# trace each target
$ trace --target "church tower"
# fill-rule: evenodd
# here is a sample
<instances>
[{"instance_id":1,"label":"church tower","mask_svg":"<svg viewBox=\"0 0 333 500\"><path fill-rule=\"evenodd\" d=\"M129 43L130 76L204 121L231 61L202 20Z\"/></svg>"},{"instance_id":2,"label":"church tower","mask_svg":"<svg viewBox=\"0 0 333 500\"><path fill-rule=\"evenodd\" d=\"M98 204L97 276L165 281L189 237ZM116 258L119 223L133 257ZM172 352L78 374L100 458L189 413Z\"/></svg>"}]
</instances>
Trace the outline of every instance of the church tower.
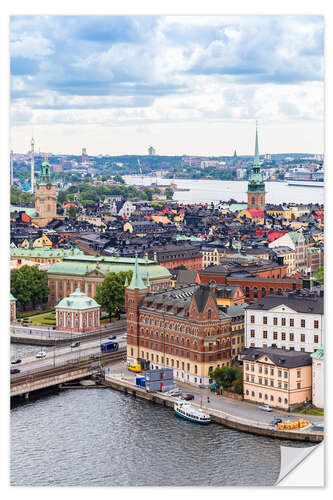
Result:
<instances>
[{"instance_id":1,"label":"church tower","mask_svg":"<svg viewBox=\"0 0 333 500\"><path fill-rule=\"evenodd\" d=\"M258 135L257 124L256 126L255 151L252 172L248 184L248 209L258 209L265 210L265 184L262 175L260 171L259 150L258 145Z\"/></svg>"},{"instance_id":2,"label":"church tower","mask_svg":"<svg viewBox=\"0 0 333 500\"><path fill-rule=\"evenodd\" d=\"M40 180L36 182L35 203L35 208L37 216L34 220L34 222L37 222L40 227L47 225L52 219L56 218L57 213L56 211L57 207L56 184L52 182L50 174L50 166L46 158L41 165L41 169Z\"/></svg>"},{"instance_id":3,"label":"church tower","mask_svg":"<svg viewBox=\"0 0 333 500\"><path fill-rule=\"evenodd\" d=\"M143 299L149 291L149 283L144 284L139 267L137 254L135 260L135 265L131 281L129 285L125 282L125 302L126 320L127 342L127 361L130 363L137 363L140 357L140 334L139 323L140 319L139 314L139 307Z\"/></svg>"}]
</instances>

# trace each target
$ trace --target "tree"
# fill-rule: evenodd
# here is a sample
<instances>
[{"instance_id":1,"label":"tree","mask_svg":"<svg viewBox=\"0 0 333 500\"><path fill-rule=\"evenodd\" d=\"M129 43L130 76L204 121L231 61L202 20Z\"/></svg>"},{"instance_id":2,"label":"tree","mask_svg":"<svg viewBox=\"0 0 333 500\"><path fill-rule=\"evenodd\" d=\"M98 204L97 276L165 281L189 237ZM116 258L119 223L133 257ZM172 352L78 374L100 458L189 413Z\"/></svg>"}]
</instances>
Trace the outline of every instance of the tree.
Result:
<instances>
[{"instance_id":1,"label":"tree","mask_svg":"<svg viewBox=\"0 0 333 500\"><path fill-rule=\"evenodd\" d=\"M114 182L121 184L125 184L125 180L119 175L115 175L113 181L114 179Z\"/></svg>"},{"instance_id":2,"label":"tree","mask_svg":"<svg viewBox=\"0 0 333 500\"><path fill-rule=\"evenodd\" d=\"M66 200L67 202L67 196L65 192L63 191L59 191L57 198L57 201L61 204L63 204Z\"/></svg>"},{"instance_id":3,"label":"tree","mask_svg":"<svg viewBox=\"0 0 333 500\"><path fill-rule=\"evenodd\" d=\"M239 390L243 391L242 390L243 384L243 380L242 382L243 376L242 371L235 369L237 368L231 367L226 366L224 367L218 367L213 371L211 371L208 375L216 381L217 387L222 387L227 390L230 390L234 392L241 393Z\"/></svg>"},{"instance_id":4,"label":"tree","mask_svg":"<svg viewBox=\"0 0 333 500\"><path fill-rule=\"evenodd\" d=\"M324 266L320 266L314 271L313 276L317 282L318 281L321 284L325 283L324 282Z\"/></svg>"},{"instance_id":5,"label":"tree","mask_svg":"<svg viewBox=\"0 0 333 500\"><path fill-rule=\"evenodd\" d=\"M189 269L183 264L181 264L179 265L173 269L180 270L185 270Z\"/></svg>"},{"instance_id":6,"label":"tree","mask_svg":"<svg viewBox=\"0 0 333 500\"><path fill-rule=\"evenodd\" d=\"M117 273L112 272L108 274L100 285L98 285L96 292L95 299L101 306L104 310L108 312L111 322L112 315L117 314L120 318L120 311L124 311L124 287L126 276L129 282L132 276L132 271L127 272L123 272Z\"/></svg>"},{"instance_id":7,"label":"tree","mask_svg":"<svg viewBox=\"0 0 333 500\"><path fill-rule=\"evenodd\" d=\"M166 196L167 199L170 200L173 198L174 191L171 188L167 187L164 192Z\"/></svg>"},{"instance_id":8,"label":"tree","mask_svg":"<svg viewBox=\"0 0 333 500\"><path fill-rule=\"evenodd\" d=\"M69 209L68 215L70 219L76 219L76 211L75 207L71 205Z\"/></svg>"},{"instance_id":9,"label":"tree","mask_svg":"<svg viewBox=\"0 0 333 500\"><path fill-rule=\"evenodd\" d=\"M50 291L47 278L47 271L40 270L37 266L33 266L23 265L21 268L12 270L11 273L11 283L10 283L12 295L17 299L18 306L24 310L28 304L32 304L34 309L37 304L42 304L47 298Z\"/></svg>"}]
</instances>

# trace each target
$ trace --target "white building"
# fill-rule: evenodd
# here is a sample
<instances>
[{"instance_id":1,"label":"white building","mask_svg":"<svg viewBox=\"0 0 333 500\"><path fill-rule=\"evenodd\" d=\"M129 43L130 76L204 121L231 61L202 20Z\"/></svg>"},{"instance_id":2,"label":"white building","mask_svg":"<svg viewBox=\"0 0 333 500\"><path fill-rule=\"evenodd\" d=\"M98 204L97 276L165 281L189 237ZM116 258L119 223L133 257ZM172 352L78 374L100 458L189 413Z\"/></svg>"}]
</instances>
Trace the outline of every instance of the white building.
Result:
<instances>
[{"instance_id":1,"label":"white building","mask_svg":"<svg viewBox=\"0 0 333 500\"><path fill-rule=\"evenodd\" d=\"M323 297L317 296L303 296L292 294L289 296L265 296L257 302L249 305L245 312L245 347L268 347L274 344L279 348L286 349L293 349L296 351L313 352L323 345L324 326L323 313Z\"/></svg>"},{"instance_id":2,"label":"white building","mask_svg":"<svg viewBox=\"0 0 333 500\"><path fill-rule=\"evenodd\" d=\"M315 353L311 354L312 360L312 403L314 407L320 408L324 408L324 399L325 401L324 392L324 348L319 348Z\"/></svg>"}]
</instances>

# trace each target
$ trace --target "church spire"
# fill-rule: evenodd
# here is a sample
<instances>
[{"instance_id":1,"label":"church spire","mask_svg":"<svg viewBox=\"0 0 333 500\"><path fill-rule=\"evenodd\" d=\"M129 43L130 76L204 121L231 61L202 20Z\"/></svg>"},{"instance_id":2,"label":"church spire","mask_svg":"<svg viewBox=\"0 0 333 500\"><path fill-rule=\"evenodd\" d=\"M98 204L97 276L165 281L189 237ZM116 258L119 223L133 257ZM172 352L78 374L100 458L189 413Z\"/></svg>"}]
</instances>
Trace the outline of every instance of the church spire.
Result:
<instances>
[{"instance_id":1,"label":"church spire","mask_svg":"<svg viewBox=\"0 0 333 500\"><path fill-rule=\"evenodd\" d=\"M148 288L144 285L139 268L138 261L138 257L136 253L134 271L132 277L130 285L129 284L128 289L143 289Z\"/></svg>"},{"instance_id":2,"label":"church spire","mask_svg":"<svg viewBox=\"0 0 333 500\"><path fill-rule=\"evenodd\" d=\"M256 120L256 129L255 146L254 160L253 167L255 168L259 168L260 166L259 152L258 141L258 124Z\"/></svg>"}]
</instances>

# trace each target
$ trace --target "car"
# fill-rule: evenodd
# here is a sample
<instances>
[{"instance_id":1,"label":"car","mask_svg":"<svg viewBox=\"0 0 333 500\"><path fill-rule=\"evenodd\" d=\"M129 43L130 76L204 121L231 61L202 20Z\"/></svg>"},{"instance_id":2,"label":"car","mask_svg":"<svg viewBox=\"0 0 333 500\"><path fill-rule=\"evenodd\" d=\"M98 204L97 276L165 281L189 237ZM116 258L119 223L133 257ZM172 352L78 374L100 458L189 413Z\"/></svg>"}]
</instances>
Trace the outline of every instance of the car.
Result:
<instances>
[{"instance_id":1,"label":"car","mask_svg":"<svg viewBox=\"0 0 333 500\"><path fill-rule=\"evenodd\" d=\"M167 394L168 396L173 397L181 396L182 394L182 390L178 389L173 389L175 390L172 390L168 393Z\"/></svg>"},{"instance_id":2,"label":"car","mask_svg":"<svg viewBox=\"0 0 333 500\"><path fill-rule=\"evenodd\" d=\"M209 385L203 384L199 384L199 388L204 389L209 389Z\"/></svg>"},{"instance_id":3,"label":"car","mask_svg":"<svg viewBox=\"0 0 333 500\"><path fill-rule=\"evenodd\" d=\"M109 340L113 340L117 338L116 335L112 335L108 337Z\"/></svg>"},{"instance_id":4,"label":"car","mask_svg":"<svg viewBox=\"0 0 333 500\"><path fill-rule=\"evenodd\" d=\"M71 344L71 348L79 347L80 346L80 342L78 341L76 341Z\"/></svg>"},{"instance_id":5,"label":"car","mask_svg":"<svg viewBox=\"0 0 333 500\"><path fill-rule=\"evenodd\" d=\"M318 431L324 431L324 425L318 424L312 424L311 426L311 430Z\"/></svg>"},{"instance_id":6,"label":"car","mask_svg":"<svg viewBox=\"0 0 333 500\"><path fill-rule=\"evenodd\" d=\"M20 370L16 368L11 368L10 370L10 374L15 374L20 373Z\"/></svg>"},{"instance_id":7,"label":"car","mask_svg":"<svg viewBox=\"0 0 333 500\"><path fill-rule=\"evenodd\" d=\"M282 419L278 418L273 419L270 423L272 426L276 426L278 423L282 423Z\"/></svg>"},{"instance_id":8,"label":"car","mask_svg":"<svg viewBox=\"0 0 333 500\"><path fill-rule=\"evenodd\" d=\"M21 363L22 360L20 359L16 359L12 361L11 360L11 364L16 364Z\"/></svg>"},{"instance_id":9,"label":"car","mask_svg":"<svg viewBox=\"0 0 333 500\"><path fill-rule=\"evenodd\" d=\"M46 353L43 351L39 351L36 355L35 357L38 358L42 358L46 357Z\"/></svg>"},{"instance_id":10,"label":"car","mask_svg":"<svg viewBox=\"0 0 333 500\"><path fill-rule=\"evenodd\" d=\"M270 406L266 405L262 405L258 407L260 410L270 412L272 411L272 408Z\"/></svg>"},{"instance_id":11,"label":"car","mask_svg":"<svg viewBox=\"0 0 333 500\"><path fill-rule=\"evenodd\" d=\"M187 394L183 394L182 399L183 399L187 401L192 400L194 399L194 395L189 393L185 393Z\"/></svg>"},{"instance_id":12,"label":"car","mask_svg":"<svg viewBox=\"0 0 333 500\"><path fill-rule=\"evenodd\" d=\"M137 373L142 371L141 365L136 363L132 363L128 365L128 370L135 372L137 372Z\"/></svg>"},{"instance_id":13,"label":"car","mask_svg":"<svg viewBox=\"0 0 333 500\"><path fill-rule=\"evenodd\" d=\"M127 333L125 333L122 337L123 339L127 339Z\"/></svg>"}]
</instances>

